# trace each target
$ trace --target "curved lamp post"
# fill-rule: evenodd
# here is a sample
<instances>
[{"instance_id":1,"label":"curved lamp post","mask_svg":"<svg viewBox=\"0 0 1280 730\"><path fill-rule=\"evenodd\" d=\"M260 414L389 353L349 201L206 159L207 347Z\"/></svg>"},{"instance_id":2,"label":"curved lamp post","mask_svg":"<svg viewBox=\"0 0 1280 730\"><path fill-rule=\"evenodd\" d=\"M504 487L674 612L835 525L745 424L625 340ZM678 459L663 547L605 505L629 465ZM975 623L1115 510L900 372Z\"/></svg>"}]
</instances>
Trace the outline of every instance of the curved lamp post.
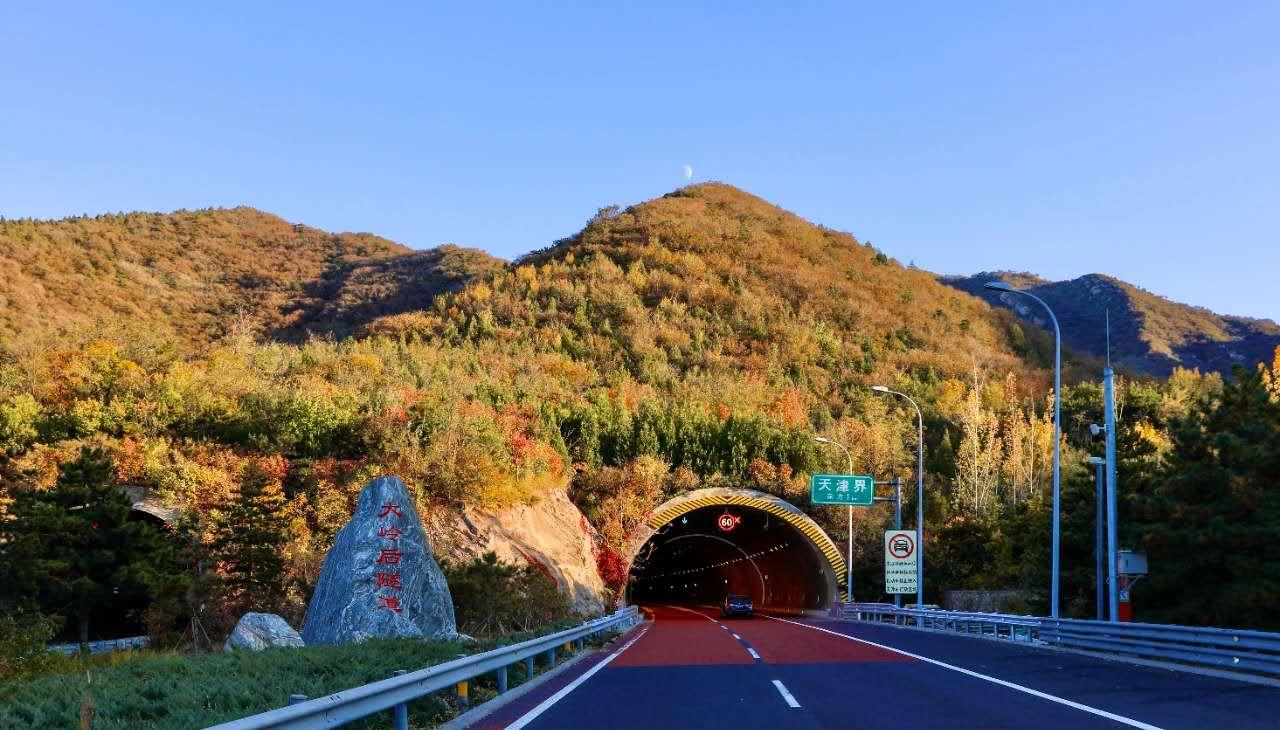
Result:
<instances>
[{"instance_id":1,"label":"curved lamp post","mask_svg":"<svg viewBox=\"0 0 1280 730\"><path fill-rule=\"evenodd\" d=\"M853 509L851 505L847 507L848 513L848 537L846 571L846 582L848 602L852 603L854 599L853 590L852 545L852 517ZM820 436L814 436L814 441L818 443L836 446L844 452L848 463L848 474L853 474L853 461L849 449L840 443Z\"/></svg>"},{"instance_id":2,"label":"curved lamp post","mask_svg":"<svg viewBox=\"0 0 1280 730\"><path fill-rule=\"evenodd\" d=\"M1062 393L1061 388L1061 337L1059 324L1054 312L1044 300L1029 292L1016 289L1008 282L1000 281L992 281L984 284L984 289L1022 295L1037 301L1048 313L1054 326L1055 342L1054 394L1054 441L1053 466L1052 543L1051 616L1056 619L1059 615L1060 537L1060 409Z\"/></svg>"},{"instance_id":3,"label":"curved lamp post","mask_svg":"<svg viewBox=\"0 0 1280 730\"><path fill-rule=\"evenodd\" d=\"M875 392L900 396L912 404L916 411L918 424L917 461L917 520L916 527L918 532L917 559L917 610L923 610L923 593L924 589L923 578L925 556L924 550L923 487L923 421L921 409L915 400L903 393L892 390L884 386L877 385L870 388Z\"/></svg>"}]
</instances>

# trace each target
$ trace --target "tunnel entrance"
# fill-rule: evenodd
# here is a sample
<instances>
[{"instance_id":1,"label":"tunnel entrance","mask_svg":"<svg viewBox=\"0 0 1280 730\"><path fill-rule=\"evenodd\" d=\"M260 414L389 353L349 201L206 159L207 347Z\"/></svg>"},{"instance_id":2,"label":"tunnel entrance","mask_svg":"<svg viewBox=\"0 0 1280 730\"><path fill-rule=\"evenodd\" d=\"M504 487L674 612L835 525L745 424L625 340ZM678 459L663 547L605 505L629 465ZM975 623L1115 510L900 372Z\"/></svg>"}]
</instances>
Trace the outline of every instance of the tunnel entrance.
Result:
<instances>
[{"instance_id":1,"label":"tunnel entrance","mask_svg":"<svg viewBox=\"0 0 1280 730\"><path fill-rule=\"evenodd\" d=\"M837 597L844 562L831 539L808 516L782 499L750 489L702 489L678 497L656 509L643 529L632 539L632 556L627 587L627 600L636 603L717 604L728 593L750 595L757 607L791 610L828 608Z\"/></svg>"}]
</instances>

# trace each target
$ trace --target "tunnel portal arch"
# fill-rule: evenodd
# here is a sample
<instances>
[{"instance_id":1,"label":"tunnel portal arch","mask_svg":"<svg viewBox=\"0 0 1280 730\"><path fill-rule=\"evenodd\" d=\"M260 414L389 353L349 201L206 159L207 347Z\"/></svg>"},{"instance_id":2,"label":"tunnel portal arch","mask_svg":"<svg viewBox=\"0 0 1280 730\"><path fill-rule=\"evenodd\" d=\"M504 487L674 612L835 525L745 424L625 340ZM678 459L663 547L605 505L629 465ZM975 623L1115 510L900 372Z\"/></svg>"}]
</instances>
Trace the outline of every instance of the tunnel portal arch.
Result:
<instances>
[{"instance_id":1,"label":"tunnel portal arch","mask_svg":"<svg viewBox=\"0 0 1280 730\"><path fill-rule=\"evenodd\" d=\"M844 595L845 560L838 546L814 520L794 505L777 496L751 489L739 488L712 487L695 490L677 496L656 507L628 539L626 557L629 577L643 548L682 517L707 508L743 508L775 517L801 536L811 552L814 564L820 568L822 586L820 592L826 605L809 606L813 608L827 608L832 601L842 599Z\"/></svg>"}]
</instances>

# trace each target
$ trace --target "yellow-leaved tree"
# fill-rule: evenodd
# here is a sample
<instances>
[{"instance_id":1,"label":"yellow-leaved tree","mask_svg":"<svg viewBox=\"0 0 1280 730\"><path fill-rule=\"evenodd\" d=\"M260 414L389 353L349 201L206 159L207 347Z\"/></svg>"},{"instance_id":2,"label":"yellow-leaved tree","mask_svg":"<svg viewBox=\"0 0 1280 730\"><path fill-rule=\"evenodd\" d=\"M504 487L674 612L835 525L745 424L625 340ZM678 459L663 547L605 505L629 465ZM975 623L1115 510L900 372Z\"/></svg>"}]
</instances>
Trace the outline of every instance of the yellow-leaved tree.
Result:
<instances>
[{"instance_id":1,"label":"yellow-leaved tree","mask_svg":"<svg viewBox=\"0 0 1280 730\"><path fill-rule=\"evenodd\" d=\"M1276 347L1272 362L1269 369L1265 363L1259 363L1259 369L1261 372L1263 380L1273 400L1280 402L1280 347Z\"/></svg>"}]
</instances>

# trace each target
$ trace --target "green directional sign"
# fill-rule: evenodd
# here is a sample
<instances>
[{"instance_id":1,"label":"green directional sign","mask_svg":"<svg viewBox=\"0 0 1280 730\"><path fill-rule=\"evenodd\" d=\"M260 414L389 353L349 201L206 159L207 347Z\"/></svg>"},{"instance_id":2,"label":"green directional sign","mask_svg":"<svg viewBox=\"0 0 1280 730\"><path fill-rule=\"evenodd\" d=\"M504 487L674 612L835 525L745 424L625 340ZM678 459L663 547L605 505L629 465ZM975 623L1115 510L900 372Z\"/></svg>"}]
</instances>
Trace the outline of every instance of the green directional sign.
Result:
<instances>
[{"instance_id":1,"label":"green directional sign","mask_svg":"<svg viewBox=\"0 0 1280 730\"><path fill-rule=\"evenodd\" d=\"M870 506L874 500L874 478L868 475L830 474L814 474L811 478L811 500L812 504L837 505Z\"/></svg>"}]
</instances>

